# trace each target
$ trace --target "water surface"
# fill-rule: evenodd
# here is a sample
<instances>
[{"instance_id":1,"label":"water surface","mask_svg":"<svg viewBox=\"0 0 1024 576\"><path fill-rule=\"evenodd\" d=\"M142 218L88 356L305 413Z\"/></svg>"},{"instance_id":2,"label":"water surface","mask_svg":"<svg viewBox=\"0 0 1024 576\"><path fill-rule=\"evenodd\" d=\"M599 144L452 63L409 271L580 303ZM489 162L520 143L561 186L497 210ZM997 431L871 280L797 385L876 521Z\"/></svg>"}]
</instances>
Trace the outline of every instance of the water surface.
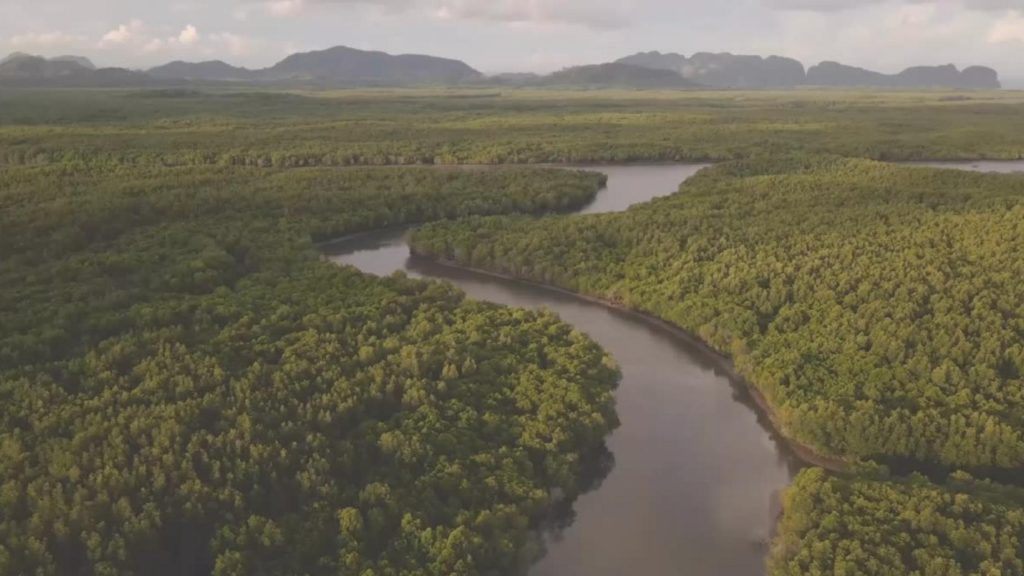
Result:
<instances>
[{"instance_id":1,"label":"water surface","mask_svg":"<svg viewBox=\"0 0 1024 576\"><path fill-rule=\"evenodd\" d=\"M706 166L701 164L658 164L650 165L580 166L576 168L597 171L605 174L608 178L607 186L595 199L591 204L583 208L579 213L586 214L617 212L624 211L634 204L646 202L656 197L667 195L675 192L680 184Z\"/></svg>"}]
</instances>

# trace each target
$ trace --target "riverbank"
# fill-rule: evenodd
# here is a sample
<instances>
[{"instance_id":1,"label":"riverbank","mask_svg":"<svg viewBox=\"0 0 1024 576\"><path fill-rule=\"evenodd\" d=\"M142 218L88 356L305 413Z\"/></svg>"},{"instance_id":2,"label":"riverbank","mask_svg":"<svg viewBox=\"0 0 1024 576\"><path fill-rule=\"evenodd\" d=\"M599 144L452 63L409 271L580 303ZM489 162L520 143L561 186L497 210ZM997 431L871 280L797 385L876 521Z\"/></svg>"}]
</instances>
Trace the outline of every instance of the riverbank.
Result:
<instances>
[{"instance_id":1,"label":"riverbank","mask_svg":"<svg viewBox=\"0 0 1024 576\"><path fill-rule=\"evenodd\" d=\"M833 472L843 472L849 469L851 461L839 457L822 454L810 447L794 439L786 433L776 410L756 386L738 372L731 359L708 345L697 336L672 323L654 315L604 298L576 292L557 286L520 278L506 274L462 265L456 262L419 253L409 244L410 256L451 269L464 271L531 286L568 296L623 312L668 332L704 355L751 399L759 414L771 424L771 428L798 459L807 464L824 468Z\"/></svg>"}]
</instances>

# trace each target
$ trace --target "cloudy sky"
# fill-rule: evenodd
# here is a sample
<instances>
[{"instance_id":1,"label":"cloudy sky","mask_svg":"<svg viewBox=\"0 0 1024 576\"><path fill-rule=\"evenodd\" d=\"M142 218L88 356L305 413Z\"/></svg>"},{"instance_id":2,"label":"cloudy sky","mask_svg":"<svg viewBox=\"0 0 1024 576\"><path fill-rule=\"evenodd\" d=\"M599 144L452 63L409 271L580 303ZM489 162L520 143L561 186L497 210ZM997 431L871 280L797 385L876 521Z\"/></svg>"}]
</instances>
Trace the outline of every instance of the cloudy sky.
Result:
<instances>
[{"instance_id":1,"label":"cloudy sky","mask_svg":"<svg viewBox=\"0 0 1024 576\"><path fill-rule=\"evenodd\" d=\"M891 72L913 64L983 64L996 67L1006 76L1024 76L1024 0L0 0L0 51L21 51L45 55L82 54L102 65L145 67L175 59L196 60L216 58L251 67L267 66L291 52L325 48L339 44L398 53L419 52L462 59L484 72L547 71L575 64L602 62L641 50L673 51L688 54L698 51L723 51L794 56L808 64L830 59Z\"/></svg>"}]
</instances>

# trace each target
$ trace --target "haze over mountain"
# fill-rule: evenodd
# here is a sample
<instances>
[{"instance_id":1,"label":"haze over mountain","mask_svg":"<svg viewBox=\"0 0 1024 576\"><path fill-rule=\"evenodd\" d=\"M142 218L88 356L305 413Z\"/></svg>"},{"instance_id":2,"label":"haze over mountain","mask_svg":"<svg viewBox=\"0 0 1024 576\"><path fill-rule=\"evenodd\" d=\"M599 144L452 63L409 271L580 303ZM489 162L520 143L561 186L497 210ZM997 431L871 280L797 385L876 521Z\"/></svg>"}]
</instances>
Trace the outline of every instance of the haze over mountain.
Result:
<instances>
[{"instance_id":1,"label":"haze over mountain","mask_svg":"<svg viewBox=\"0 0 1024 576\"><path fill-rule=\"evenodd\" d=\"M77 56L62 56L49 59L23 53L14 53L0 61L0 85L13 86L91 87L124 86L143 86L152 84L154 79L148 75L119 68L96 68L89 59Z\"/></svg>"},{"instance_id":2,"label":"haze over mountain","mask_svg":"<svg viewBox=\"0 0 1024 576\"><path fill-rule=\"evenodd\" d=\"M255 80L257 73L248 69L232 66L220 60L207 61L195 63L180 61L176 61L153 68L147 71L151 76L168 79L201 80L232 81Z\"/></svg>"},{"instance_id":3,"label":"haze over mountain","mask_svg":"<svg viewBox=\"0 0 1024 576\"><path fill-rule=\"evenodd\" d=\"M799 61L785 57L699 52L689 57L675 53L641 52L610 63L571 67L549 75L517 74L486 77L463 61L418 54L395 55L340 46L332 48L290 55L271 67L255 70L233 66L221 60L198 62L175 61L140 73L116 68L97 69L86 57L64 56L49 59L17 52L0 62L0 83L8 85L113 86L167 85L194 82L235 82L334 87L490 84L517 86L613 87L642 89L699 87L744 89L785 88L804 86L910 88L993 89L1001 87L997 71L976 65L960 71L953 65L911 67L898 74L890 75L829 61L805 69Z\"/></svg>"},{"instance_id":4,"label":"haze over mountain","mask_svg":"<svg viewBox=\"0 0 1024 576\"><path fill-rule=\"evenodd\" d=\"M695 82L712 87L751 88L786 87L804 84L805 74L803 65L797 60L775 56L764 58L759 56L701 52L689 58L676 53L645 52L622 58L618 62L659 69L672 70Z\"/></svg>"},{"instance_id":5,"label":"haze over mountain","mask_svg":"<svg viewBox=\"0 0 1024 576\"><path fill-rule=\"evenodd\" d=\"M47 78L71 75L86 71L95 70L95 66L86 58L69 56L65 56L47 59L42 57L19 52L15 52L0 61L0 77L42 77Z\"/></svg>"},{"instance_id":6,"label":"haze over mountain","mask_svg":"<svg viewBox=\"0 0 1024 576\"><path fill-rule=\"evenodd\" d=\"M833 62L823 62L807 70L806 84L817 86L866 86L900 88L927 88L940 87L974 89L992 89L1001 87L997 71L986 67L972 66L961 71L952 65L911 67L897 74L889 75Z\"/></svg>"},{"instance_id":7,"label":"haze over mountain","mask_svg":"<svg viewBox=\"0 0 1024 576\"><path fill-rule=\"evenodd\" d=\"M684 77L707 86L722 88L780 88L802 86L880 87L893 88L941 88L996 89L1001 87L997 72L990 68L973 66L960 71L953 65L911 67L898 74L890 75L832 62L823 62L805 71L803 65L795 59L776 56L763 57L725 53L697 53L690 57L674 53L644 52L621 58L618 62L678 72Z\"/></svg>"},{"instance_id":8,"label":"haze over mountain","mask_svg":"<svg viewBox=\"0 0 1024 576\"><path fill-rule=\"evenodd\" d=\"M66 55L50 58L50 61L55 62L72 62L90 70L96 70L97 68L90 59L80 56Z\"/></svg>"},{"instance_id":9,"label":"haze over mountain","mask_svg":"<svg viewBox=\"0 0 1024 576\"><path fill-rule=\"evenodd\" d=\"M327 50L293 54L269 69L257 72L262 80L308 80L325 79L357 85L456 84L481 78L482 74L461 61L416 54L392 55L377 51L365 51L339 46Z\"/></svg>"},{"instance_id":10,"label":"haze over mountain","mask_svg":"<svg viewBox=\"0 0 1024 576\"><path fill-rule=\"evenodd\" d=\"M804 71L804 66L795 59L778 56L765 57L742 54L698 52L689 57L677 53L641 52L616 60L622 63L662 70L672 70L697 83L718 88L776 88L802 86L831 86L905 88L1000 88L998 74L990 68L971 67L959 72L953 65L911 67L898 74L890 75L827 61Z\"/></svg>"},{"instance_id":11,"label":"haze over mountain","mask_svg":"<svg viewBox=\"0 0 1024 576\"><path fill-rule=\"evenodd\" d=\"M690 57L675 53L643 52L622 58L613 63L571 67L546 76L531 74L502 74L487 78L461 61L418 55L393 56L382 52L368 52L345 47L336 47L326 50L292 55L270 68L252 71L216 61L193 64L176 62L149 71L156 77L196 80L315 81L347 85L400 85L433 84L447 85L485 81L504 85L653 88L683 88L699 86L742 89L785 88L801 86L996 89L1001 87L997 71L987 67L973 66L960 71L951 65L911 67L898 74L890 75L832 62L823 62L806 70L801 62L785 57L699 52ZM673 73L655 75L636 68Z\"/></svg>"},{"instance_id":12,"label":"haze over mountain","mask_svg":"<svg viewBox=\"0 0 1024 576\"><path fill-rule=\"evenodd\" d=\"M251 70L235 67L219 60L196 63L174 62L148 70L151 75L166 79L277 82L291 81L343 86L453 85L482 78L482 74L461 61L414 54L392 55L383 52L359 50L342 46L324 50L293 54L271 67L259 70Z\"/></svg>"}]
</instances>

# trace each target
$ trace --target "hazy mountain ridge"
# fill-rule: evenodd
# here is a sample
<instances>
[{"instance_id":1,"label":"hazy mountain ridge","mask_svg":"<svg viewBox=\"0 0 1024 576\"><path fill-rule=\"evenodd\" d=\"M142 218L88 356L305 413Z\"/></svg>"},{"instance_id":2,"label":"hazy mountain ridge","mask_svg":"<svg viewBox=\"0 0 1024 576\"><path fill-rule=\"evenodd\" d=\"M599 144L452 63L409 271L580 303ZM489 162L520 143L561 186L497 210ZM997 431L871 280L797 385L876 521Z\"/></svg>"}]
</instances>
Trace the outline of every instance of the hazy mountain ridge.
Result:
<instances>
[{"instance_id":1,"label":"hazy mountain ridge","mask_svg":"<svg viewBox=\"0 0 1024 576\"><path fill-rule=\"evenodd\" d=\"M861 86L903 88L946 88L991 89L1001 88L998 73L990 68L979 66L971 66L961 71L952 65L911 67L897 74L890 75L841 64L836 62L826 61L810 68L807 73L806 84L814 86Z\"/></svg>"},{"instance_id":2,"label":"hazy mountain ridge","mask_svg":"<svg viewBox=\"0 0 1024 576\"><path fill-rule=\"evenodd\" d=\"M61 56L50 58L19 52L15 52L0 60L0 76L30 76L35 75L50 77L73 74L83 71L96 71L96 66L87 58L76 56Z\"/></svg>"},{"instance_id":3,"label":"hazy mountain ridge","mask_svg":"<svg viewBox=\"0 0 1024 576\"><path fill-rule=\"evenodd\" d=\"M644 52L620 59L616 62L673 71L694 82L712 87L747 88L789 87L802 84L805 74L804 67L800 62L793 59L776 56L763 57L750 55L734 55L730 53L719 53L699 52L689 58L677 53Z\"/></svg>"},{"instance_id":4,"label":"hazy mountain ridge","mask_svg":"<svg viewBox=\"0 0 1024 576\"><path fill-rule=\"evenodd\" d=\"M233 66L220 60L213 60L196 63L181 61L174 61L164 65L149 69L147 73L152 76L159 78L193 80L211 80L240 81L256 79L256 72L243 68Z\"/></svg>"},{"instance_id":5,"label":"hazy mountain ridge","mask_svg":"<svg viewBox=\"0 0 1024 576\"><path fill-rule=\"evenodd\" d=\"M452 85L555 86L638 88L689 88L696 87L750 89L799 87L804 86L914 88L1000 89L999 73L988 67L974 66L959 70L953 65L911 67L893 76L826 60L805 70L801 62L787 57L698 52L689 57L677 53L641 52L610 63L570 67L546 76L530 74L509 74L486 77L463 61L418 54L391 54L339 46L323 50L292 54L271 67L255 70L237 67L220 60L197 62L174 61L143 72L116 68L96 68L88 58L68 55L49 59L17 52L0 61L0 85L113 87L124 86L164 86L192 82L232 82L312 85L330 87Z\"/></svg>"},{"instance_id":6,"label":"hazy mountain ridge","mask_svg":"<svg viewBox=\"0 0 1024 576\"><path fill-rule=\"evenodd\" d=\"M220 60L197 62L174 61L142 72L119 69L97 69L86 58L67 56L51 59L19 53L13 54L0 63L0 83L11 85L55 85L110 86L150 84L165 85L178 82L238 82L297 83L339 87L354 86L453 85L482 80L483 74L461 61L416 54L391 55L383 52L364 51L340 46L325 50L293 54L267 69L253 70L234 66Z\"/></svg>"},{"instance_id":7,"label":"hazy mountain ridge","mask_svg":"<svg viewBox=\"0 0 1024 576\"><path fill-rule=\"evenodd\" d=\"M96 70L97 68L93 62L88 58L80 56L70 55L64 55L50 58L51 62L72 62L90 70Z\"/></svg>"},{"instance_id":8,"label":"hazy mountain ridge","mask_svg":"<svg viewBox=\"0 0 1024 576\"><path fill-rule=\"evenodd\" d=\"M89 59L78 56L61 56L49 59L39 56L16 52L0 61L0 84L11 86L78 87L141 86L153 84L153 78L143 73L130 71L122 68L97 68Z\"/></svg>"},{"instance_id":9,"label":"hazy mountain ridge","mask_svg":"<svg viewBox=\"0 0 1024 576\"><path fill-rule=\"evenodd\" d=\"M457 84L482 78L483 74L461 61L424 55L412 54L391 55L383 52L359 50L342 46L325 50L294 54L289 56L272 67L256 72L259 79L269 81L296 80L323 80L355 85L451 84Z\"/></svg>"},{"instance_id":10,"label":"hazy mountain ridge","mask_svg":"<svg viewBox=\"0 0 1024 576\"><path fill-rule=\"evenodd\" d=\"M890 75L829 61L822 62L806 70L798 60L777 56L764 57L726 53L697 53L690 57L674 53L664 54L656 51L639 53L622 58L618 62L659 69L674 70L686 78L711 87L724 88L778 88L808 86L919 88L961 88L996 89L1001 87L997 71L980 66L967 67L962 72L952 65L911 67L898 74Z\"/></svg>"},{"instance_id":11,"label":"hazy mountain ridge","mask_svg":"<svg viewBox=\"0 0 1024 576\"><path fill-rule=\"evenodd\" d=\"M383 52L365 51L340 46L324 50L292 54L271 67L255 70L236 67L219 60L195 63L176 61L147 71L153 76L168 79L214 81L295 82L343 86L391 86L437 84L458 84L483 78L482 74L461 61L416 54L391 55Z\"/></svg>"}]
</instances>

